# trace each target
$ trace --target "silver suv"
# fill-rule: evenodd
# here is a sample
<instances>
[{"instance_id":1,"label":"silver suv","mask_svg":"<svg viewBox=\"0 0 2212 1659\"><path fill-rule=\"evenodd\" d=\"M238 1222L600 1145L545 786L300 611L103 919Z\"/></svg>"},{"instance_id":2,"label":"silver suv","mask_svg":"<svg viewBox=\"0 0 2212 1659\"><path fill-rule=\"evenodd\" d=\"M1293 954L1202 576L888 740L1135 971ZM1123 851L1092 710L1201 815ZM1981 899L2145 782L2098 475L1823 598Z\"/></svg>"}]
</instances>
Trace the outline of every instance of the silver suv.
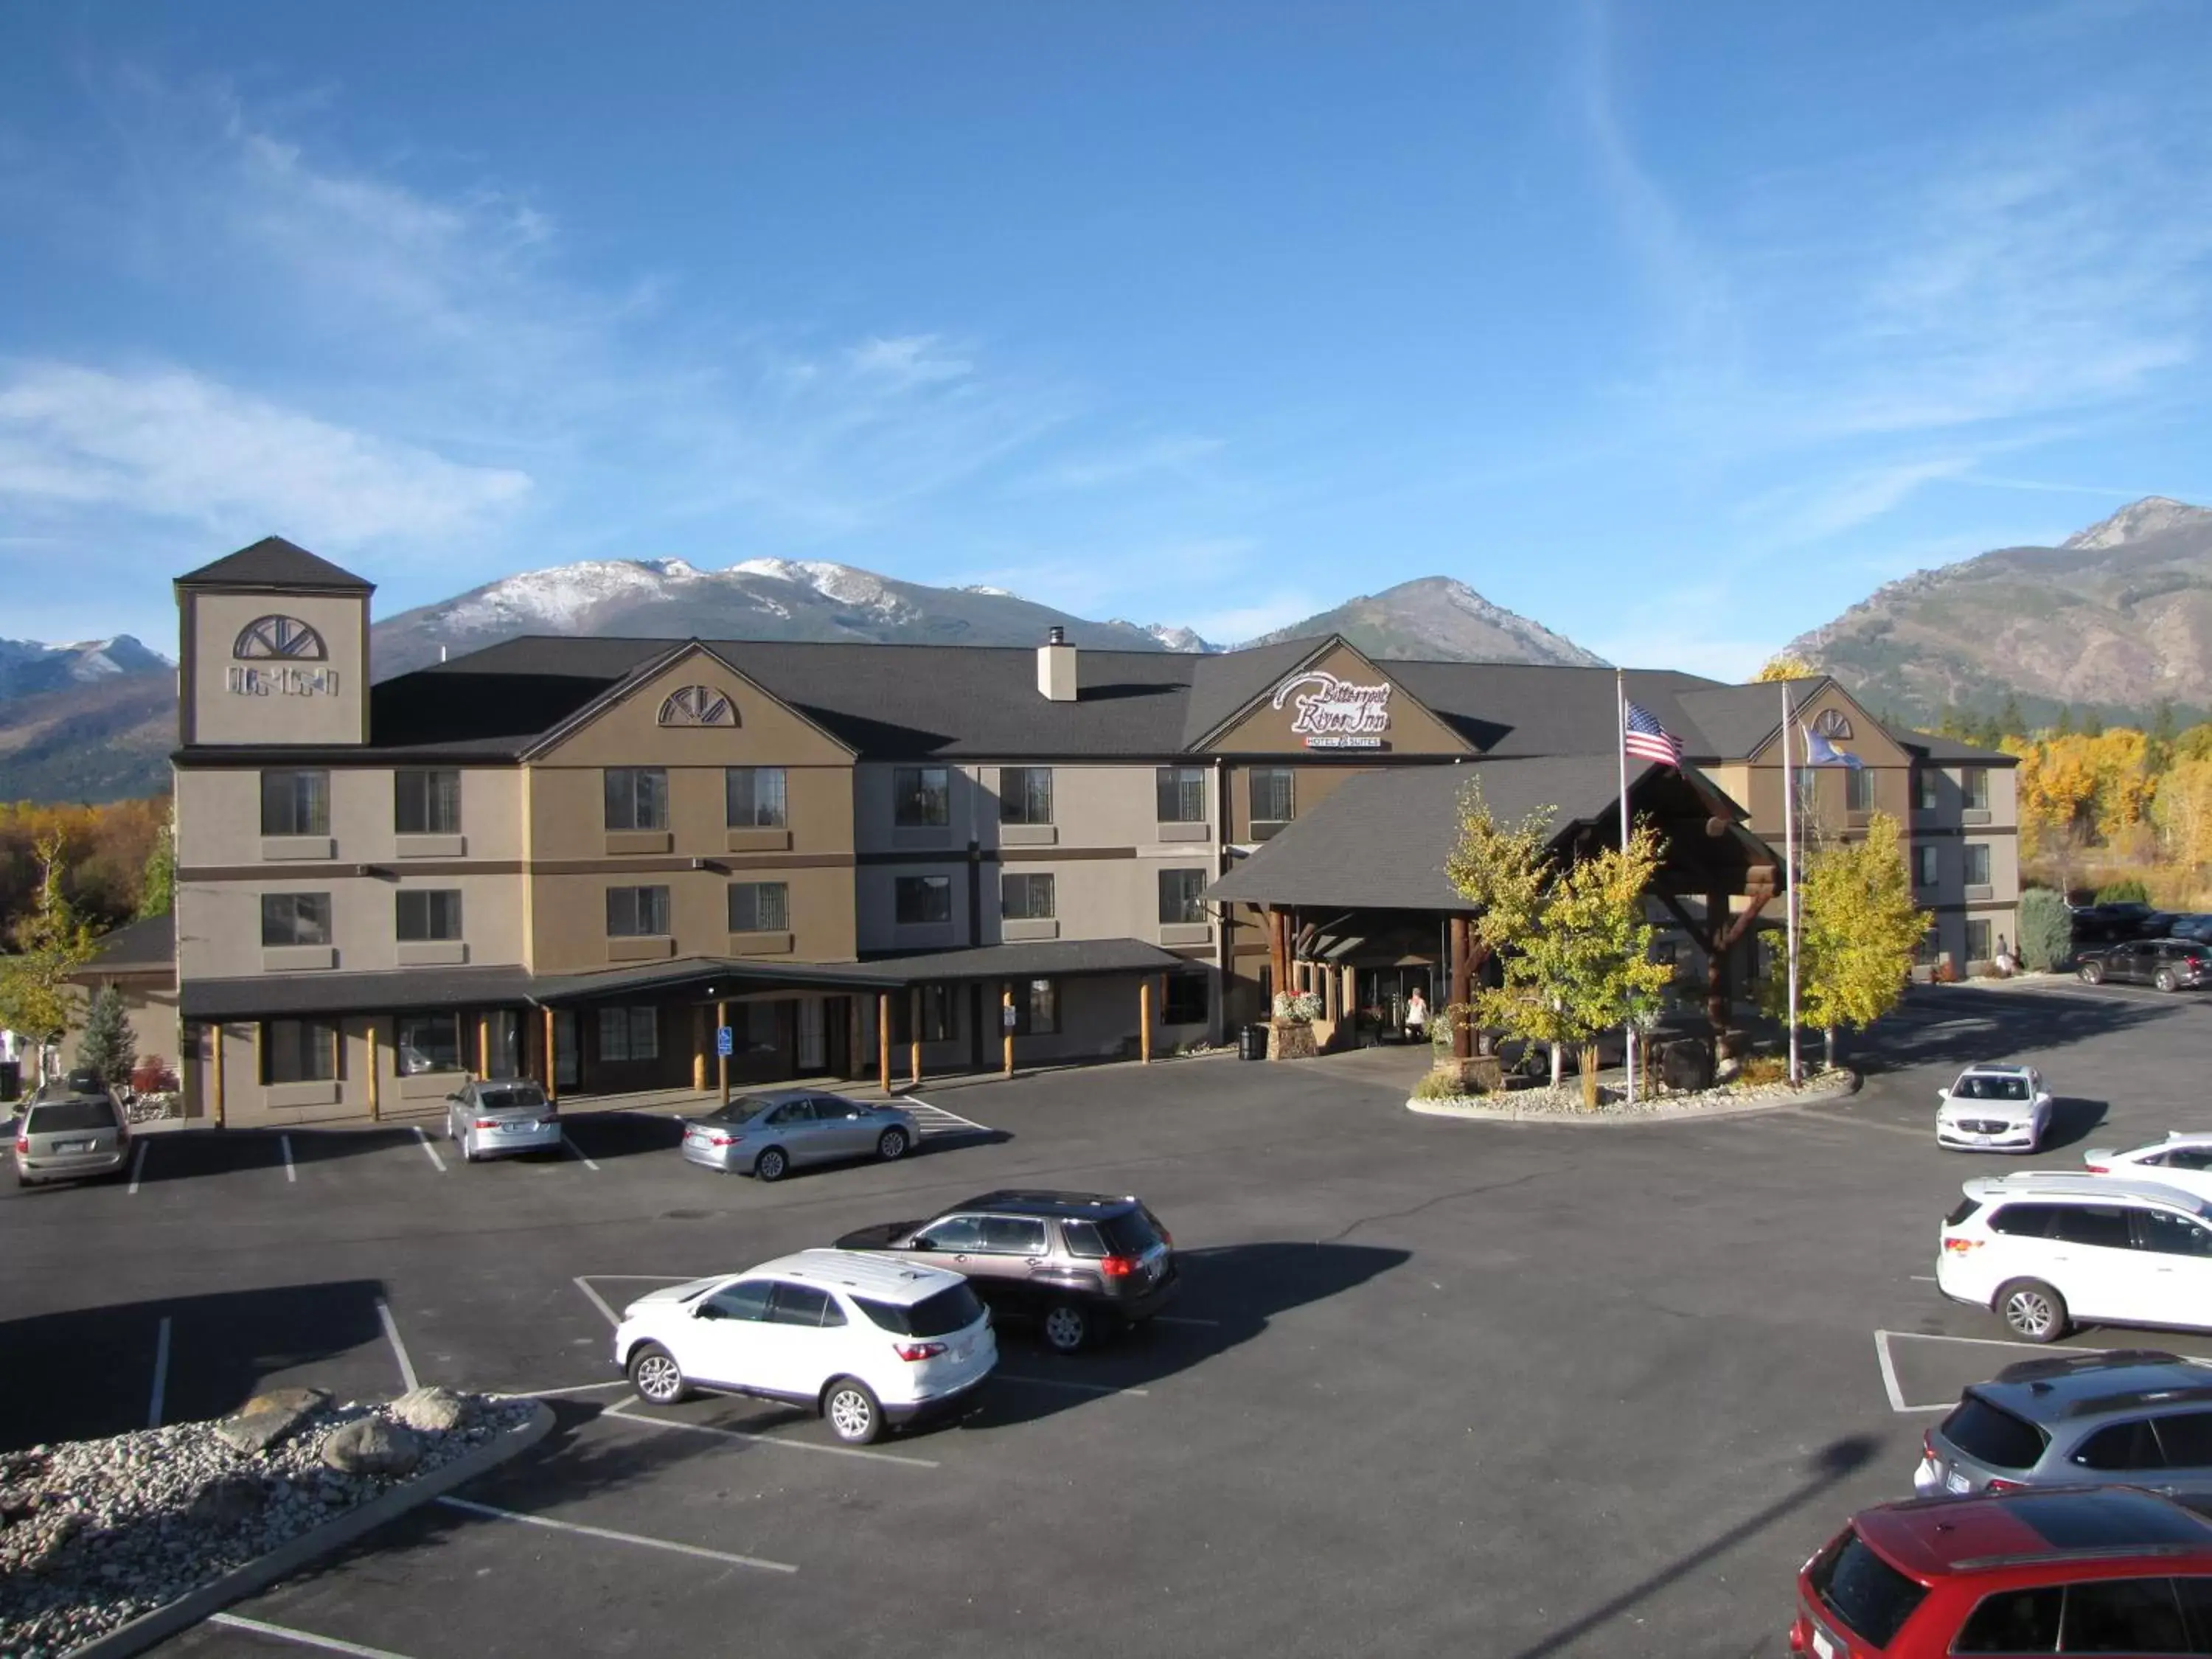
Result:
<instances>
[{"instance_id":1,"label":"silver suv","mask_svg":"<svg viewBox=\"0 0 2212 1659\"><path fill-rule=\"evenodd\" d=\"M1977 1494L2088 1481L2144 1486L2170 1495L2212 1494L2212 1366L2156 1350L2125 1350L2031 1360L2008 1368L1990 1382L1968 1387L1957 1407L1923 1438L1924 1456L1913 1481L1919 1496Z\"/></svg>"},{"instance_id":2,"label":"silver suv","mask_svg":"<svg viewBox=\"0 0 2212 1659\"><path fill-rule=\"evenodd\" d=\"M16 1184L26 1188L51 1181L87 1178L121 1173L129 1157L130 1131L112 1097L103 1091L52 1083L40 1089L23 1108L14 1144Z\"/></svg>"}]
</instances>

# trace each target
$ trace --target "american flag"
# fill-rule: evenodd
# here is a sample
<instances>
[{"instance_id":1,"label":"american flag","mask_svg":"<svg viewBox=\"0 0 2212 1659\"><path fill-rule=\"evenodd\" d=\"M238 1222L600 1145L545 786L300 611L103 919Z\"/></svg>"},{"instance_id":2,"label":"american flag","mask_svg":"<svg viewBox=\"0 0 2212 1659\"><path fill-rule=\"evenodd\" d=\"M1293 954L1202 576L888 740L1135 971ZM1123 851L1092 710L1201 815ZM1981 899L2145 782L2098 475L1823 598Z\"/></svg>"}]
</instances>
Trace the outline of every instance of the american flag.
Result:
<instances>
[{"instance_id":1,"label":"american flag","mask_svg":"<svg viewBox=\"0 0 2212 1659\"><path fill-rule=\"evenodd\" d=\"M1679 768L1682 758L1680 741L1665 729L1652 714L1632 701L1626 704L1625 749L1628 755Z\"/></svg>"}]
</instances>

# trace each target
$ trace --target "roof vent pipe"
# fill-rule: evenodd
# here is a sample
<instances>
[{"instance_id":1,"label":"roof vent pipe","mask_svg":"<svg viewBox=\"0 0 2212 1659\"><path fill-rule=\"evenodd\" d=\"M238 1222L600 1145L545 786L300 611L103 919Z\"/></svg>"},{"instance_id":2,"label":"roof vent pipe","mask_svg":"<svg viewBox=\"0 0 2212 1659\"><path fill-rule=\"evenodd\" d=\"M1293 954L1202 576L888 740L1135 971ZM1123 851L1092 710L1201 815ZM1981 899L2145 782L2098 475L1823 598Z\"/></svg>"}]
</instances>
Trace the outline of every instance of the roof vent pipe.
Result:
<instances>
[{"instance_id":1,"label":"roof vent pipe","mask_svg":"<svg viewBox=\"0 0 2212 1659\"><path fill-rule=\"evenodd\" d=\"M1049 628L1047 642L1037 649L1037 684L1040 695L1053 702L1073 702L1078 700L1077 672L1078 648L1066 641L1065 627L1055 625Z\"/></svg>"}]
</instances>

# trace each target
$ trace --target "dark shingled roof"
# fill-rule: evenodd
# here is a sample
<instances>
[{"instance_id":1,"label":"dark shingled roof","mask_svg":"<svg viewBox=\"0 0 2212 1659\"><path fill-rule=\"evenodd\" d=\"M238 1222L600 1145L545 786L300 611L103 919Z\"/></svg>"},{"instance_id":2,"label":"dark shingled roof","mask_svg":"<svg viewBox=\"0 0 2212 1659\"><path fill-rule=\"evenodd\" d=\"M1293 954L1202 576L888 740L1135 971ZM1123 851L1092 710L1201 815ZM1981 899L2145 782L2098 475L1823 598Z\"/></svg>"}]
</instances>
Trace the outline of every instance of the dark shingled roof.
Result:
<instances>
[{"instance_id":1,"label":"dark shingled roof","mask_svg":"<svg viewBox=\"0 0 2212 1659\"><path fill-rule=\"evenodd\" d=\"M239 586L374 592L374 584L281 538L270 536L175 580L179 586Z\"/></svg>"},{"instance_id":2,"label":"dark shingled roof","mask_svg":"<svg viewBox=\"0 0 2212 1659\"><path fill-rule=\"evenodd\" d=\"M180 992L179 1015L186 1020L225 1020L336 1014L363 1011L444 1010L522 1002L527 1000L532 976L520 966L483 966L346 973L304 974L185 981Z\"/></svg>"},{"instance_id":3,"label":"dark shingled roof","mask_svg":"<svg viewBox=\"0 0 2212 1659\"><path fill-rule=\"evenodd\" d=\"M1457 800L1470 780L1480 779L1485 799L1500 821L1516 821L1548 806L1559 831L1615 809L1619 798L1618 763L1608 754L1411 768L1358 775L1347 781L1206 890L1208 899L1370 908L1470 912L1474 909L1447 879L1443 866L1458 835ZM1653 769L1646 763L1630 768L1631 786Z\"/></svg>"},{"instance_id":4,"label":"dark shingled roof","mask_svg":"<svg viewBox=\"0 0 2212 1659\"><path fill-rule=\"evenodd\" d=\"M173 973L176 954L174 916L166 914L135 921L100 938L95 943L94 956L75 977L95 980L111 975L150 972Z\"/></svg>"},{"instance_id":5,"label":"dark shingled roof","mask_svg":"<svg viewBox=\"0 0 2212 1659\"><path fill-rule=\"evenodd\" d=\"M1893 732L1901 745L1921 758L1942 763L1969 763L1998 767L2018 766L2019 757L2004 751L1989 749L1940 734L1915 731Z\"/></svg>"},{"instance_id":6,"label":"dark shingled roof","mask_svg":"<svg viewBox=\"0 0 2212 1659\"><path fill-rule=\"evenodd\" d=\"M530 992L532 1000L541 1002L570 1001L717 980L891 991L924 982L1153 972L1189 965L1185 959L1144 941L1121 938L1001 944L849 963L819 963L692 957L627 968L539 979Z\"/></svg>"}]
</instances>

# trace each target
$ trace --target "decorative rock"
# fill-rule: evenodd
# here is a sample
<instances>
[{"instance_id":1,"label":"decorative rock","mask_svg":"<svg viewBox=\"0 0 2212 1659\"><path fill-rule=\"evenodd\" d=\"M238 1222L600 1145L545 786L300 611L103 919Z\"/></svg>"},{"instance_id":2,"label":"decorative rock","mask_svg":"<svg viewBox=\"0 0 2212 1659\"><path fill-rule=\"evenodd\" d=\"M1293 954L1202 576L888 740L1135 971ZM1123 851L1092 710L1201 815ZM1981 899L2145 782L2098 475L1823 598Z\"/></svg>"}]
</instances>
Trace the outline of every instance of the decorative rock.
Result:
<instances>
[{"instance_id":1,"label":"decorative rock","mask_svg":"<svg viewBox=\"0 0 2212 1659\"><path fill-rule=\"evenodd\" d=\"M388 1409L397 1421L412 1429L426 1432L445 1432L464 1427L469 1414L468 1402L454 1392L437 1385L425 1385L402 1395L392 1401Z\"/></svg>"},{"instance_id":2,"label":"decorative rock","mask_svg":"<svg viewBox=\"0 0 2212 1659\"><path fill-rule=\"evenodd\" d=\"M265 1505L268 1495L259 1481L243 1476L222 1480L201 1490L186 1511L193 1522L220 1529L228 1529L259 1513Z\"/></svg>"},{"instance_id":3,"label":"decorative rock","mask_svg":"<svg viewBox=\"0 0 2212 1659\"><path fill-rule=\"evenodd\" d=\"M329 1406L331 1395L317 1389L285 1389L253 1397L235 1415L216 1425L215 1432L225 1443L243 1455L263 1453L294 1435L306 1423Z\"/></svg>"},{"instance_id":4,"label":"decorative rock","mask_svg":"<svg viewBox=\"0 0 2212 1659\"><path fill-rule=\"evenodd\" d=\"M410 1474L422 1458L423 1448L420 1437L406 1425L372 1417L355 1420L333 1431L323 1445L322 1458L326 1466L343 1474L398 1477Z\"/></svg>"}]
</instances>

